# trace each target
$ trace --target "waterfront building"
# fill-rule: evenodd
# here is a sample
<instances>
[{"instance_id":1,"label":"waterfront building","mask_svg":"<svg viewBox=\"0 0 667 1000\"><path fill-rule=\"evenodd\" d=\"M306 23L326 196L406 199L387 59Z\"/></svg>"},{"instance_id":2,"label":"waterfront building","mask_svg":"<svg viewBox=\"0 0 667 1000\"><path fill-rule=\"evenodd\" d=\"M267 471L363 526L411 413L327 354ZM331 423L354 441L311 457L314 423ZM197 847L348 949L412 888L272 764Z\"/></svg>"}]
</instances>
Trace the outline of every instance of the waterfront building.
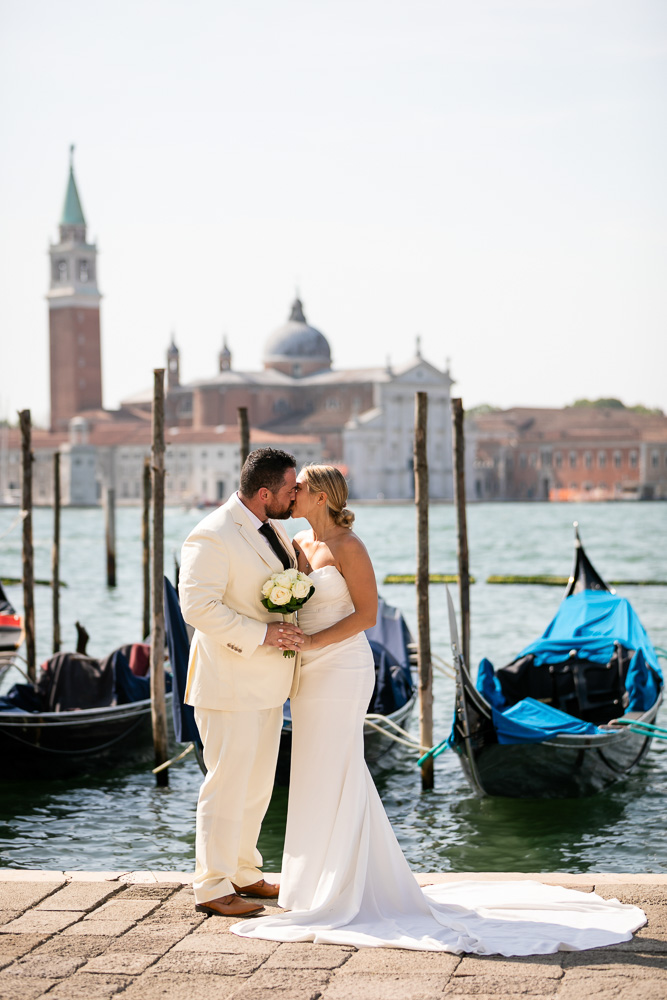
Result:
<instances>
[{"instance_id":1,"label":"waterfront building","mask_svg":"<svg viewBox=\"0 0 667 1000\"><path fill-rule=\"evenodd\" d=\"M667 418L664 414L642 413L623 408L575 406L562 409L530 408L519 407L473 415L467 420L475 454L472 493L477 500L594 500L667 499Z\"/></svg>"}]
</instances>

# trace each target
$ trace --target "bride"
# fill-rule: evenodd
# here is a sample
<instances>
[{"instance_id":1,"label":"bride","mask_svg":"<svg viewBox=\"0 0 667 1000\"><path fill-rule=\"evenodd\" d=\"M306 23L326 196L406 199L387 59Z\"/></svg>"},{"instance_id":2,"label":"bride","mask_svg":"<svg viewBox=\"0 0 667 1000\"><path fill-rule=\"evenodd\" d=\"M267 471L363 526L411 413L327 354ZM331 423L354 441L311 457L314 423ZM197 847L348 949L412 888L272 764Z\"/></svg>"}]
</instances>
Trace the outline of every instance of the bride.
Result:
<instances>
[{"instance_id":1,"label":"bride","mask_svg":"<svg viewBox=\"0 0 667 1000\"><path fill-rule=\"evenodd\" d=\"M485 954L523 955L601 947L627 940L647 920L640 909L588 893L532 882L459 882L420 889L401 851L364 760L363 721L374 686L373 656L363 631L376 622L377 592L372 564L362 541L352 532L353 513L347 509L347 483L334 466L307 466L300 472L292 516L307 518L311 528L295 536L300 568L315 581L315 594L299 613L299 627L304 631L299 688L291 703L293 735L289 800L279 905L289 912L242 921L230 929L238 935L287 942L299 941Z\"/></svg>"}]
</instances>

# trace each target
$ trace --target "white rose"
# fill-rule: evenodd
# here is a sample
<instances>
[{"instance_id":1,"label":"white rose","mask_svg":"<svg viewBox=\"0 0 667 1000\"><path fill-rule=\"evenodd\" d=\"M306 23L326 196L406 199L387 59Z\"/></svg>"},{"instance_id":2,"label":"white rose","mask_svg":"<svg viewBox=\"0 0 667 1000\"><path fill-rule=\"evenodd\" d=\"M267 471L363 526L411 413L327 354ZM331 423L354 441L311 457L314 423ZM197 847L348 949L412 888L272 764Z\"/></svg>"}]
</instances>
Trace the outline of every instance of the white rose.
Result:
<instances>
[{"instance_id":1,"label":"white rose","mask_svg":"<svg viewBox=\"0 0 667 1000\"><path fill-rule=\"evenodd\" d=\"M300 599L307 597L312 586L307 582L297 580L292 587L292 592L295 598Z\"/></svg>"},{"instance_id":2,"label":"white rose","mask_svg":"<svg viewBox=\"0 0 667 1000\"><path fill-rule=\"evenodd\" d=\"M275 586L288 589L288 591L291 586L292 580L287 574L288 573L282 572L284 573L274 574L272 578Z\"/></svg>"},{"instance_id":3,"label":"white rose","mask_svg":"<svg viewBox=\"0 0 667 1000\"><path fill-rule=\"evenodd\" d=\"M299 581L306 582L310 583L309 578L305 573L300 572L297 574L297 578Z\"/></svg>"},{"instance_id":4,"label":"white rose","mask_svg":"<svg viewBox=\"0 0 667 1000\"><path fill-rule=\"evenodd\" d=\"M290 588L277 585L272 590L268 596L271 601L274 605L283 605L289 603L291 596Z\"/></svg>"},{"instance_id":5,"label":"white rose","mask_svg":"<svg viewBox=\"0 0 667 1000\"><path fill-rule=\"evenodd\" d=\"M292 581L296 580L299 576L298 571L294 568L290 568L285 570L283 575L287 577Z\"/></svg>"},{"instance_id":6,"label":"white rose","mask_svg":"<svg viewBox=\"0 0 667 1000\"><path fill-rule=\"evenodd\" d=\"M263 597L268 597L274 587L274 582L271 578L264 583L261 592Z\"/></svg>"}]
</instances>

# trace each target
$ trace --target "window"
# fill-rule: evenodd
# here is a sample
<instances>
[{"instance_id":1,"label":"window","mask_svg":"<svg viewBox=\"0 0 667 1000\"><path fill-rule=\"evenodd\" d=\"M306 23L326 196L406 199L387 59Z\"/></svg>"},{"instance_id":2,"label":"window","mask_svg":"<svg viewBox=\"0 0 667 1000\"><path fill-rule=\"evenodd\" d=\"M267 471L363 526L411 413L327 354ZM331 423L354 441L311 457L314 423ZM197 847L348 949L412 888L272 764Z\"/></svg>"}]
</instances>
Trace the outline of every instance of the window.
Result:
<instances>
[{"instance_id":1,"label":"window","mask_svg":"<svg viewBox=\"0 0 667 1000\"><path fill-rule=\"evenodd\" d=\"M589 452L584 452L584 463L586 468L589 469L592 467L592 454ZM590 484L587 488L591 489Z\"/></svg>"},{"instance_id":2,"label":"window","mask_svg":"<svg viewBox=\"0 0 667 1000\"><path fill-rule=\"evenodd\" d=\"M574 450L569 453L569 462L570 468L576 468L577 464L577 454Z\"/></svg>"},{"instance_id":3,"label":"window","mask_svg":"<svg viewBox=\"0 0 667 1000\"><path fill-rule=\"evenodd\" d=\"M562 466L562 453L559 451L557 451L554 456L555 460L555 464L557 468L561 468Z\"/></svg>"},{"instance_id":4,"label":"window","mask_svg":"<svg viewBox=\"0 0 667 1000\"><path fill-rule=\"evenodd\" d=\"M529 463L531 467L535 467L537 463L537 457L536 453L531 452L529 456Z\"/></svg>"},{"instance_id":5,"label":"window","mask_svg":"<svg viewBox=\"0 0 667 1000\"><path fill-rule=\"evenodd\" d=\"M83 283L87 282L89 279L89 262L84 259L80 259L78 263L78 273L79 281Z\"/></svg>"},{"instance_id":6,"label":"window","mask_svg":"<svg viewBox=\"0 0 667 1000\"><path fill-rule=\"evenodd\" d=\"M637 451L632 450L629 455L630 465L632 468L636 468L638 463L638 458Z\"/></svg>"},{"instance_id":7,"label":"window","mask_svg":"<svg viewBox=\"0 0 667 1000\"><path fill-rule=\"evenodd\" d=\"M603 469L606 465L606 451L598 451L598 467Z\"/></svg>"},{"instance_id":8,"label":"window","mask_svg":"<svg viewBox=\"0 0 667 1000\"><path fill-rule=\"evenodd\" d=\"M519 462L520 468L526 468L527 462L527 457L526 455L522 453L519 457Z\"/></svg>"},{"instance_id":9,"label":"window","mask_svg":"<svg viewBox=\"0 0 667 1000\"><path fill-rule=\"evenodd\" d=\"M620 468L622 463L622 455L620 451L614 451L614 464L615 468Z\"/></svg>"},{"instance_id":10,"label":"window","mask_svg":"<svg viewBox=\"0 0 667 1000\"><path fill-rule=\"evenodd\" d=\"M62 283L66 283L68 276L68 265L66 260L62 259L57 262L57 268L58 280Z\"/></svg>"},{"instance_id":11,"label":"window","mask_svg":"<svg viewBox=\"0 0 667 1000\"><path fill-rule=\"evenodd\" d=\"M542 467L550 467L552 463L552 455L551 451L543 451L541 454L541 463Z\"/></svg>"}]
</instances>

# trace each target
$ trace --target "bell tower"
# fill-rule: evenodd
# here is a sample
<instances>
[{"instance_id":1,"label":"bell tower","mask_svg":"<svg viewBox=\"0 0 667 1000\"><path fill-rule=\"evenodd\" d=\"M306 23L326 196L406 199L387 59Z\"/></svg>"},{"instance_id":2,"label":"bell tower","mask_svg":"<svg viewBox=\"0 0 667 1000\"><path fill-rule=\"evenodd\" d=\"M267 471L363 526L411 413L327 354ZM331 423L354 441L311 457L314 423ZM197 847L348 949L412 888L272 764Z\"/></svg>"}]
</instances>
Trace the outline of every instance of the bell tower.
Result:
<instances>
[{"instance_id":1,"label":"bell tower","mask_svg":"<svg viewBox=\"0 0 667 1000\"><path fill-rule=\"evenodd\" d=\"M69 176L59 229L59 242L50 246L50 286L47 296L49 312L51 430L65 430L71 418L80 413L102 408L101 344L100 339L100 294L97 286L96 267L97 247L86 242L86 224L74 176L73 165L74 146L70 146Z\"/></svg>"}]
</instances>

